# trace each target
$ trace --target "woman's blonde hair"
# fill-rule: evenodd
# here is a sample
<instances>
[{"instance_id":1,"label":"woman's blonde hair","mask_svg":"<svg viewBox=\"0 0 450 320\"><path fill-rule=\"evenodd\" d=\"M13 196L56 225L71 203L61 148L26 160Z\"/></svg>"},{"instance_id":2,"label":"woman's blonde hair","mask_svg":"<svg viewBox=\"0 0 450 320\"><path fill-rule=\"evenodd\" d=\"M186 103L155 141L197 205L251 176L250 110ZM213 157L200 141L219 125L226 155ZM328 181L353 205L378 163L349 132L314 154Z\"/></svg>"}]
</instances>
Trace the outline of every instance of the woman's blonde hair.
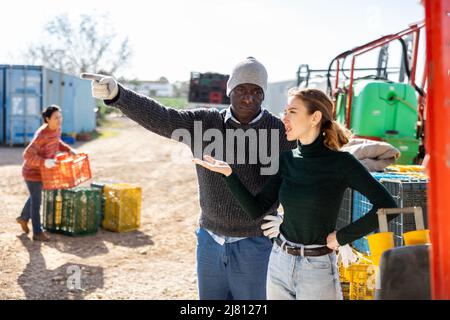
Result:
<instances>
[{"instance_id":1,"label":"woman's blonde hair","mask_svg":"<svg viewBox=\"0 0 450 320\"><path fill-rule=\"evenodd\" d=\"M300 89L294 88L288 91L288 96L301 99L308 111L308 114L312 115L315 111L320 111L322 115L320 126L320 132L325 135L324 143L329 149L338 151L343 145L348 143L352 135L350 130L346 129L337 122L333 120L333 104L329 97L322 91L315 89Z\"/></svg>"}]
</instances>

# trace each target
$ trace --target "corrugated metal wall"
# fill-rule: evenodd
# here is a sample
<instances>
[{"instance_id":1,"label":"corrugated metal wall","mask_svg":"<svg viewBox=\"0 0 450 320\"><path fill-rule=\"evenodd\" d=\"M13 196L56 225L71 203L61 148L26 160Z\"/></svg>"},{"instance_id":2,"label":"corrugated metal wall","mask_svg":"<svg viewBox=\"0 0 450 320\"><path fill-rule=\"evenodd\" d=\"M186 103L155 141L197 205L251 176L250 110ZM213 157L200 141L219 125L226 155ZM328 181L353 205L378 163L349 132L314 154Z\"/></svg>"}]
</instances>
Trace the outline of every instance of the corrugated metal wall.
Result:
<instances>
[{"instance_id":1,"label":"corrugated metal wall","mask_svg":"<svg viewBox=\"0 0 450 320\"><path fill-rule=\"evenodd\" d=\"M0 68L0 144L3 144L4 140L4 131L5 127L4 118L4 97L5 99L4 92L4 69Z\"/></svg>"},{"instance_id":2,"label":"corrugated metal wall","mask_svg":"<svg viewBox=\"0 0 450 320\"><path fill-rule=\"evenodd\" d=\"M62 108L63 120L63 124L62 129L63 133L75 133L86 132L94 130L96 126L95 101L91 94L91 85L89 81L82 80L76 76L61 73L55 70L45 69L44 80L46 89L44 99L44 107L52 104L56 104Z\"/></svg>"},{"instance_id":3,"label":"corrugated metal wall","mask_svg":"<svg viewBox=\"0 0 450 320\"><path fill-rule=\"evenodd\" d=\"M76 133L92 131L96 128L95 101L91 94L90 82L82 80L75 76L61 73L57 71L36 66L12 65L0 65L0 144L4 143L9 145L26 144L31 140L35 132L42 123L41 116L42 110L49 105L54 104L62 107L63 119L62 133Z\"/></svg>"},{"instance_id":4,"label":"corrugated metal wall","mask_svg":"<svg viewBox=\"0 0 450 320\"><path fill-rule=\"evenodd\" d=\"M96 127L96 116L95 112L96 102L92 96L91 89L91 82L89 81L83 80L77 77L73 77L72 80L73 80L74 98L73 100L74 104L74 110L77 112L74 112L74 128L75 132L88 132L94 130Z\"/></svg>"},{"instance_id":5,"label":"corrugated metal wall","mask_svg":"<svg viewBox=\"0 0 450 320\"><path fill-rule=\"evenodd\" d=\"M26 144L32 139L36 130L41 124L41 116L42 100L41 94L42 90L41 85L41 68L34 66L0 66L4 73L4 96L5 94L4 103L5 137L5 142L10 145L19 144Z\"/></svg>"}]
</instances>

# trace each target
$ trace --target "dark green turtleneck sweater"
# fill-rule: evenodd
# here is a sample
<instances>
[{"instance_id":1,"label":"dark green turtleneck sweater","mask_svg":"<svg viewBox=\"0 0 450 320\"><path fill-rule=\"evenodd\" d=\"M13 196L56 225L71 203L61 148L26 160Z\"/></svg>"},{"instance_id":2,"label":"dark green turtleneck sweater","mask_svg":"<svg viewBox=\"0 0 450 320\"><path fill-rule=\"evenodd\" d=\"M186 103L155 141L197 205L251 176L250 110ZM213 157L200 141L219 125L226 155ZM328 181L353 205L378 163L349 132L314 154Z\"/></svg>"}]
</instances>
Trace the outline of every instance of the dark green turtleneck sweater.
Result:
<instances>
[{"instance_id":1,"label":"dark green turtleneck sweater","mask_svg":"<svg viewBox=\"0 0 450 320\"><path fill-rule=\"evenodd\" d=\"M343 228L337 232L337 239L340 245L344 245L364 236L378 228L378 218L376 213L379 208L389 208L396 207L396 203L389 193L366 169L360 162L347 152L333 151L324 146L324 136L320 135L313 143L308 145L300 145L295 149L283 152L280 156L280 164L278 173L270 178L261 191L255 195L249 192L239 179L238 175L234 172L225 179L229 188L244 210L254 219L261 217L278 199L284 208L284 221L281 227L281 233L290 241L307 245L315 244L326 245L326 238L335 228L338 214L344 191L348 187L358 191L369 199L373 205L372 209L360 219ZM390 220L396 217L390 215Z\"/></svg>"}]
</instances>

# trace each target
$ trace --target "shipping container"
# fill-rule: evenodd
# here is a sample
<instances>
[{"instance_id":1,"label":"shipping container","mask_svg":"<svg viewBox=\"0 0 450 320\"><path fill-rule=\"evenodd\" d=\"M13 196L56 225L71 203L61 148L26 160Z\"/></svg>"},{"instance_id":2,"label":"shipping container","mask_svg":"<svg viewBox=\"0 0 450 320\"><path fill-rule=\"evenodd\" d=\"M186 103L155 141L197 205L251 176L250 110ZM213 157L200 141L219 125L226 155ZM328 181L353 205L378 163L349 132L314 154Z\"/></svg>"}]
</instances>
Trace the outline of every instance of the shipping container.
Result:
<instances>
[{"instance_id":1,"label":"shipping container","mask_svg":"<svg viewBox=\"0 0 450 320\"><path fill-rule=\"evenodd\" d=\"M5 105L4 98L5 98L4 91L4 70L0 68L0 145L4 143L5 125L4 120L4 103Z\"/></svg>"},{"instance_id":2,"label":"shipping container","mask_svg":"<svg viewBox=\"0 0 450 320\"><path fill-rule=\"evenodd\" d=\"M92 131L96 128L95 101L91 94L90 82L82 80L77 77L39 66L11 65L0 65L0 116L1 124L0 143L5 143L9 145L21 145L29 143L33 137L35 132L42 123L41 113L44 108L51 104L55 104L61 107L64 119L62 129L62 133L76 133Z\"/></svg>"},{"instance_id":3,"label":"shipping container","mask_svg":"<svg viewBox=\"0 0 450 320\"><path fill-rule=\"evenodd\" d=\"M44 108L49 105L56 104L62 108L63 121L62 130L63 134L87 132L94 130L96 126L95 105L95 100L92 96L91 91L91 85L90 81L83 80L76 76L66 74L50 69L45 69L44 78L45 87L44 100Z\"/></svg>"},{"instance_id":4,"label":"shipping container","mask_svg":"<svg viewBox=\"0 0 450 320\"><path fill-rule=\"evenodd\" d=\"M4 89L3 110L4 108L5 138L5 142L10 145L19 144L25 144L31 141L35 132L41 124L42 94L41 68L36 66L24 66L16 65L14 66L0 66L0 69L3 73Z\"/></svg>"}]
</instances>

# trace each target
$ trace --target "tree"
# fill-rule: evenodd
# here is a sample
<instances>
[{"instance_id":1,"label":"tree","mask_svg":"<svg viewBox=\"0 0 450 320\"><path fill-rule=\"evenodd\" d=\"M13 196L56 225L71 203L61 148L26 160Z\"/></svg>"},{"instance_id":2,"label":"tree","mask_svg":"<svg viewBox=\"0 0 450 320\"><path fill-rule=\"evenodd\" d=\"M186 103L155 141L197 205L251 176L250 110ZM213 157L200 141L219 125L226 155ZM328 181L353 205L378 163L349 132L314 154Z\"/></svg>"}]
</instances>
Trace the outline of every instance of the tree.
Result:
<instances>
[{"instance_id":1,"label":"tree","mask_svg":"<svg viewBox=\"0 0 450 320\"><path fill-rule=\"evenodd\" d=\"M39 43L33 44L28 49L27 56L31 64L38 64L65 72L75 74L86 72L113 74L128 63L132 54L128 38L120 39L117 34L111 27L112 23L108 19L107 15L80 15L77 23L71 20L67 14L63 14L48 22L45 28L45 32L46 36Z\"/></svg>"}]
</instances>

